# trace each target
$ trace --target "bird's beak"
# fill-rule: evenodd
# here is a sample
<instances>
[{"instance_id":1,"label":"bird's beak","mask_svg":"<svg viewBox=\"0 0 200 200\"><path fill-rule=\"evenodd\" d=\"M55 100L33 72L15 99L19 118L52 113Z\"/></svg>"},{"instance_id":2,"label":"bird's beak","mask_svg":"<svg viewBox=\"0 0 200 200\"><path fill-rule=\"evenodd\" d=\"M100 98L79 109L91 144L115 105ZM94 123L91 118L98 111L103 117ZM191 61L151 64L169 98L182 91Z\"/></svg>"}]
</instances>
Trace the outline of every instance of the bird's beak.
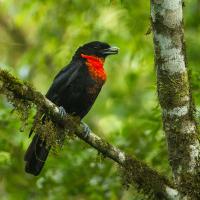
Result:
<instances>
[{"instance_id":1,"label":"bird's beak","mask_svg":"<svg viewBox=\"0 0 200 200\"><path fill-rule=\"evenodd\" d=\"M104 49L102 53L105 55L109 55L118 54L119 48L117 47L109 47L111 48Z\"/></svg>"}]
</instances>

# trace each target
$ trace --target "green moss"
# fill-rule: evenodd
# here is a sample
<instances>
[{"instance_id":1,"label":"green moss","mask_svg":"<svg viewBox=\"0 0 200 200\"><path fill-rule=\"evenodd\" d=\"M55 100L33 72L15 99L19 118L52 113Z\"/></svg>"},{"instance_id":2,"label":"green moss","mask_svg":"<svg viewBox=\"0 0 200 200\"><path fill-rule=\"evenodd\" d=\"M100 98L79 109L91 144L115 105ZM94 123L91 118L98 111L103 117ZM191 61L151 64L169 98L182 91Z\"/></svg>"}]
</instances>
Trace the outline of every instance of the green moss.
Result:
<instances>
[{"instance_id":1,"label":"green moss","mask_svg":"<svg viewBox=\"0 0 200 200\"><path fill-rule=\"evenodd\" d=\"M169 75L167 71L161 70L159 70L158 73L158 90L159 100L162 108L168 109L185 105L186 102L183 99L187 96L189 96L189 90L187 74L183 73L176 73L172 75Z\"/></svg>"},{"instance_id":2,"label":"green moss","mask_svg":"<svg viewBox=\"0 0 200 200\"><path fill-rule=\"evenodd\" d=\"M183 173L181 174L181 178L180 182L179 189L182 193L183 194L188 196L191 197L192 200L199 200L200 198L200 171L197 171L199 172L194 175L191 175L191 173Z\"/></svg>"},{"instance_id":3,"label":"green moss","mask_svg":"<svg viewBox=\"0 0 200 200\"><path fill-rule=\"evenodd\" d=\"M52 153L57 154L58 152L62 147L66 138L74 139L75 135L74 132L76 131L76 127L73 123L69 123L69 126L65 126L67 125L63 123L56 123L52 117L52 119L44 115L44 112L38 108L37 114L36 114L32 129L34 132L40 135L42 139L46 141L46 143L47 147L51 146L51 152L54 152ZM73 119L71 118L76 119L71 116L68 115L66 118L71 121ZM75 120L74 123L76 124Z\"/></svg>"},{"instance_id":4,"label":"green moss","mask_svg":"<svg viewBox=\"0 0 200 200\"><path fill-rule=\"evenodd\" d=\"M34 131L38 134L39 134L43 141L44 139L46 142L47 147L51 146L51 150L55 153L58 152L58 151L62 146L64 138L65 135L63 133L63 135L60 133L64 131L63 130L58 128L51 120L45 120L45 122L37 122L36 126ZM64 137L61 137L62 135Z\"/></svg>"},{"instance_id":5,"label":"green moss","mask_svg":"<svg viewBox=\"0 0 200 200\"><path fill-rule=\"evenodd\" d=\"M13 106L13 111L16 112L20 119L22 123L21 131L23 131L26 125L27 125L27 121L29 116L32 105L33 104L29 101L27 101L22 98L20 98L16 95L12 91L8 90L6 84L9 84L9 82L1 82L0 93L1 94L5 95L9 103L10 102Z\"/></svg>"},{"instance_id":6,"label":"green moss","mask_svg":"<svg viewBox=\"0 0 200 200\"><path fill-rule=\"evenodd\" d=\"M134 158L133 160L131 157L126 157L126 159L124 164L122 168L121 168L123 180L123 185L125 185L127 189L130 185L132 185L137 188L137 190L143 193L143 194L147 194L147 199L165 199L166 197L166 193L165 191L166 185L171 186L173 189L174 187L167 179L167 178L161 175L157 172L148 167L147 165L138 160Z\"/></svg>"}]
</instances>

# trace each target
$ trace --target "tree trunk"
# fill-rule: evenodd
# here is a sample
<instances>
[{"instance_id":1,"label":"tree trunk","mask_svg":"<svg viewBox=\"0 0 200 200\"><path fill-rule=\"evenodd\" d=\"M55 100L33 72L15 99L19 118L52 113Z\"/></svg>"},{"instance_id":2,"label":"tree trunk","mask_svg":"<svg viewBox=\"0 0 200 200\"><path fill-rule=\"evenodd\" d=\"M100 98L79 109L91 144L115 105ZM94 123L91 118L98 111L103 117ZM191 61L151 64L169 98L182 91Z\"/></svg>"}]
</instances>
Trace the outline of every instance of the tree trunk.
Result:
<instances>
[{"instance_id":1,"label":"tree trunk","mask_svg":"<svg viewBox=\"0 0 200 200\"><path fill-rule=\"evenodd\" d=\"M162 109L163 125L167 140L170 164L173 172L175 182L182 193L182 195L186 195L185 199L200 199L200 193L198 181L198 172L199 150L200 150L198 136L198 132L194 116L194 106L191 93L188 72L186 61L184 39L182 0L151 0L151 15L154 39L155 61L157 76L157 88L159 101Z\"/></svg>"}]
</instances>

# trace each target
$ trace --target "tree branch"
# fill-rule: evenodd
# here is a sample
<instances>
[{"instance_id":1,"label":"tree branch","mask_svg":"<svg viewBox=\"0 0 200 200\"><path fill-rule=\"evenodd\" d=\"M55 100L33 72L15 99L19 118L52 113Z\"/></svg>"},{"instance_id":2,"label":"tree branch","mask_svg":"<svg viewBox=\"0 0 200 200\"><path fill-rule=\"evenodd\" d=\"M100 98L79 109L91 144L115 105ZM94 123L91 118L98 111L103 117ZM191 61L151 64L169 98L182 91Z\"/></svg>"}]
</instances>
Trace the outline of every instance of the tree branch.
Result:
<instances>
[{"instance_id":1,"label":"tree branch","mask_svg":"<svg viewBox=\"0 0 200 200\"><path fill-rule=\"evenodd\" d=\"M8 96L8 92L15 99L19 99L25 102L29 101L36 105L45 112L45 114L55 119L55 121L64 124L66 129L70 132L71 131L77 135L80 138L103 154L104 156L109 158L119 164L123 171L126 179L127 183L136 186L137 189L143 191L143 192L152 196L153 195L154 199L178 199L179 194L173 185L168 179L161 175L157 172L149 167L143 162L138 160L134 157L132 157L126 154L119 149L113 146L92 132L86 137L83 129L74 117L67 117L61 118L58 107L26 83L21 82L6 71L0 69L0 92Z\"/></svg>"}]
</instances>

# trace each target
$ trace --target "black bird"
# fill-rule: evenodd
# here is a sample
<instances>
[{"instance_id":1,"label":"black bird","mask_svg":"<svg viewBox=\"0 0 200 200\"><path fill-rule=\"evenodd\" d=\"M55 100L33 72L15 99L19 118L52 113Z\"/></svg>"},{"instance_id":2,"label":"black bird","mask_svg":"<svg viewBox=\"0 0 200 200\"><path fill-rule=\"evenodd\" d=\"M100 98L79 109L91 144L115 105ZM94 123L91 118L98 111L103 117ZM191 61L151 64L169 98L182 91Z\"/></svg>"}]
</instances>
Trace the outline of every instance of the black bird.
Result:
<instances>
[{"instance_id":1,"label":"black bird","mask_svg":"<svg viewBox=\"0 0 200 200\"><path fill-rule=\"evenodd\" d=\"M119 49L116 47L111 47L109 44L97 41L95 41L82 45L84 46L79 47L72 58L71 62L58 73L55 77L52 84L47 93L46 97L54 103L61 108L61 112L65 111L67 113L72 115L77 116L81 119L86 115L95 101L102 87L106 80L106 73L103 66L105 59L108 55L117 54ZM25 154L24 159L26 162L25 171L36 176L40 173L43 167L46 160L51 147L46 145L46 141L40 137L40 133L35 133L35 134Z\"/></svg>"}]
</instances>

